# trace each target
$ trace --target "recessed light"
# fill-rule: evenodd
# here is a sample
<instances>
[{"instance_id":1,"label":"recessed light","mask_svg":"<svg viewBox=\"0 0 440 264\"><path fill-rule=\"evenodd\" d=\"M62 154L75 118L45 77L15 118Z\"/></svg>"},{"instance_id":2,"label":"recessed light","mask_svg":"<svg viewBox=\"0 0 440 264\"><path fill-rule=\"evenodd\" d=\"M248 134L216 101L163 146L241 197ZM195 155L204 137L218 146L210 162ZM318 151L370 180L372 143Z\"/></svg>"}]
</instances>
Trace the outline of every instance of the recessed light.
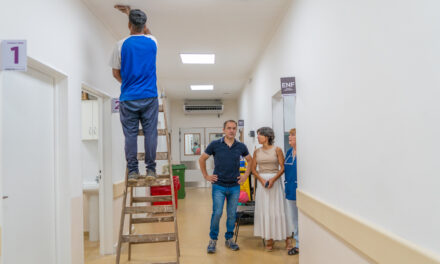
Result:
<instances>
[{"instance_id":1,"label":"recessed light","mask_svg":"<svg viewBox=\"0 0 440 264\"><path fill-rule=\"evenodd\" d=\"M191 90L197 91L204 90L213 90L214 88L214 86L212 85L192 85L190 86Z\"/></svg>"},{"instance_id":2,"label":"recessed light","mask_svg":"<svg viewBox=\"0 0 440 264\"><path fill-rule=\"evenodd\" d=\"M215 54L180 54L181 59L183 64L214 64L215 62Z\"/></svg>"}]
</instances>

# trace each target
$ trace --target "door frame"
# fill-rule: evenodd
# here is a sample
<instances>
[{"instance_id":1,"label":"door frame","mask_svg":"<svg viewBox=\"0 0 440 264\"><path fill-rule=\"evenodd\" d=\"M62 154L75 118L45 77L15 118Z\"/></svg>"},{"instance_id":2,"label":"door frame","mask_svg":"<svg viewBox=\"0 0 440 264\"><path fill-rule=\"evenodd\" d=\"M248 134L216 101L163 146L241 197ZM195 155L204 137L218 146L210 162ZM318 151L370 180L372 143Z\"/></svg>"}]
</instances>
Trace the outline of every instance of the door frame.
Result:
<instances>
[{"instance_id":1,"label":"door frame","mask_svg":"<svg viewBox=\"0 0 440 264\"><path fill-rule=\"evenodd\" d=\"M43 62L29 56L27 58L28 67L45 74L49 76L53 79L54 97L54 166L54 176L52 189L54 187L54 209L53 216L55 219L54 233L55 245L55 256L53 256L55 263L63 263L70 260L70 246L60 241L66 241L67 233L62 231L67 227L70 227L70 211L67 210L70 208L70 197L66 197L65 193L68 193L69 177L61 177L61 175L68 175L68 166L67 159L68 155L66 151L68 138L67 131L68 126L67 119L68 107L67 86L67 75ZM3 97L3 84L4 72L0 71L0 102ZM3 224L3 199L0 199L0 231ZM2 137L2 129L0 129L0 167L2 167L2 156L3 154L1 150L3 146ZM3 175L0 169L0 196L3 196ZM0 252L0 263L3 263L3 256ZM0 126L1 128L3 120L0 118ZM3 239L3 234L1 234L0 241ZM2 243L0 243L0 247L3 247ZM0 116L2 115L0 107Z\"/></svg>"},{"instance_id":2,"label":"door frame","mask_svg":"<svg viewBox=\"0 0 440 264\"><path fill-rule=\"evenodd\" d=\"M274 131L275 135L275 145L279 147L285 152L284 147L284 129L285 131L284 124L284 99L281 93L281 91L277 91L272 97L272 127ZM279 131L279 125L281 122L281 131Z\"/></svg>"},{"instance_id":3,"label":"door frame","mask_svg":"<svg viewBox=\"0 0 440 264\"><path fill-rule=\"evenodd\" d=\"M111 165L112 159L112 146L111 113L110 109L112 97L103 91L83 82L81 88L81 90L98 97L99 118L98 145L99 166L101 170L101 178L99 184L99 229L100 255L113 254L113 185ZM109 111L105 111L106 108Z\"/></svg>"},{"instance_id":4,"label":"door frame","mask_svg":"<svg viewBox=\"0 0 440 264\"><path fill-rule=\"evenodd\" d=\"M179 127L179 159L181 163L187 165L187 174L190 170L195 171L200 171L198 160L200 156L204 151L209 143L209 136L210 132L217 130L223 132L221 127ZM182 160L182 153L184 153L184 138L185 132L182 130L201 130L201 138L203 142L200 142L201 154L194 156L196 158L192 159ZM207 182L201 178L201 181L193 181L187 182L188 177L186 177L185 182L185 186L190 187L211 187L211 183ZM208 173L212 173L213 167L212 168L208 165L211 163L213 164L213 157L210 157L207 161L207 169ZM198 131L194 133L199 133Z\"/></svg>"}]
</instances>

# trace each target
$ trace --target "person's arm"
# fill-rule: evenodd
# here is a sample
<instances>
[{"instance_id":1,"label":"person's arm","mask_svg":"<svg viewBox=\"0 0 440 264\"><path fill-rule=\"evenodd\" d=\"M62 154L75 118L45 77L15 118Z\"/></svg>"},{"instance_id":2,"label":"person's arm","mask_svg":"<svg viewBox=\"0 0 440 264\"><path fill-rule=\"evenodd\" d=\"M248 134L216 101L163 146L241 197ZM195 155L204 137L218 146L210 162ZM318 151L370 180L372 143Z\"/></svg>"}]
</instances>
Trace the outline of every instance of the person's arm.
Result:
<instances>
[{"instance_id":1,"label":"person's arm","mask_svg":"<svg viewBox=\"0 0 440 264\"><path fill-rule=\"evenodd\" d=\"M131 9L130 6L126 5L115 5L114 8L115 8L123 13L127 15L129 15Z\"/></svg>"},{"instance_id":2,"label":"person's arm","mask_svg":"<svg viewBox=\"0 0 440 264\"><path fill-rule=\"evenodd\" d=\"M254 175L257 180L261 183L264 188L266 181L266 180L262 178L259 174L256 169L257 165L257 161L256 158L257 154L257 150L255 150L253 156L253 161L251 167L252 174Z\"/></svg>"},{"instance_id":3,"label":"person's arm","mask_svg":"<svg viewBox=\"0 0 440 264\"><path fill-rule=\"evenodd\" d=\"M244 174L239 176L238 179L239 179L238 183L241 184L245 182L249 176L249 175L251 171L251 165L253 161L251 156L249 153L245 158L248 164L248 165Z\"/></svg>"},{"instance_id":4,"label":"person's arm","mask_svg":"<svg viewBox=\"0 0 440 264\"><path fill-rule=\"evenodd\" d=\"M151 31L150 30L147 26L145 26L143 31L144 35L152 35Z\"/></svg>"},{"instance_id":5,"label":"person's arm","mask_svg":"<svg viewBox=\"0 0 440 264\"><path fill-rule=\"evenodd\" d=\"M121 77L120 70L118 69L114 69L114 68L112 69L113 77L120 83L122 83L122 79Z\"/></svg>"},{"instance_id":6,"label":"person's arm","mask_svg":"<svg viewBox=\"0 0 440 264\"><path fill-rule=\"evenodd\" d=\"M284 155L282 150L278 147L276 148L276 152L278 160L280 167L279 171L278 172L275 176L270 179L269 180L269 184L268 188L271 188L276 181L277 180L279 179L284 172Z\"/></svg>"},{"instance_id":7,"label":"person's arm","mask_svg":"<svg viewBox=\"0 0 440 264\"><path fill-rule=\"evenodd\" d=\"M208 175L206 168L206 160L209 159L210 156L208 154L204 153L200 156L199 161L199 163L202 174L204 178L208 181L212 183L216 182L218 179L217 175Z\"/></svg>"}]
</instances>

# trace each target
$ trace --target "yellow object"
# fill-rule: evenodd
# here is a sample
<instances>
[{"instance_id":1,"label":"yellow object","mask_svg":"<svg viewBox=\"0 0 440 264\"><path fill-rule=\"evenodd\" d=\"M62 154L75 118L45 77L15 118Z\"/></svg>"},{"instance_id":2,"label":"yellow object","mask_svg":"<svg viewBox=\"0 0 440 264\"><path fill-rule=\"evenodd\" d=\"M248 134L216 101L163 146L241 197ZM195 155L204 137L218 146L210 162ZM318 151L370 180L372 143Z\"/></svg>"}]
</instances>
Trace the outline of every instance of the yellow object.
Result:
<instances>
[{"instance_id":1,"label":"yellow object","mask_svg":"<svg viewBox=\"0 0 440 264\"><path fill-rule=\"evenodd\" d=\"M248 177L245 182L240 185L240 191L244 191L248 194L249 200L251 199L250 190L249 177ZM247 163L245 160L245 167L240 167L240 173L241 175L245 173L247 165Z\"/></svg>"},{"instance_id":2,"label":"yellow object","mask_svg":"<svg viewBox=\"0 0 440 264\"><path fill-rule=\"evenodd\" d=\"M247 178L245 182L240 185L240 191L245 191L248 195L249 199L251 199L250 192L249 178Z\"/></svg>"}]
</instances>

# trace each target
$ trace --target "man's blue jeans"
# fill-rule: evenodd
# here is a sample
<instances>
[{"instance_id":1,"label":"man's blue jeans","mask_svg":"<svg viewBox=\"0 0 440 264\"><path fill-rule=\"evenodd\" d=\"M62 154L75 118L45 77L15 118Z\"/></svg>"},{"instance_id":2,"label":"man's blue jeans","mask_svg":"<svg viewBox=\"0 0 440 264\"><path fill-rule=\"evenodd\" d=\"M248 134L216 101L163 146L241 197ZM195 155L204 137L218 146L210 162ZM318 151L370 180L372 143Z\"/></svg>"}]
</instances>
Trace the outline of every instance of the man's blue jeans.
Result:
<instances>
[{"instance_id":1,"label":"man's blue jeans","mask_svg":"<svg viewBox=\"0 0 440 264\"><path fill-rule=\"evenodd\" d=\"M213 212L212 214L210 230L210 237L213 241L218 239L219 227L220 218L221 218L223 210L223 206L226 198L227 202L227 219L226 223L227 231L224 238L229 239L233 237L236 219L236 213L240 191L240 187L239 185L231 187L223 187L213 183L212 188Z\"/></svg>"},{"instance_id":2,"label":"man's blue jeans","mask_svg":"<svg viewBox=\"0 0 440 264\"><path fill-rule=\"evenodd\" d=\"M148 98L140 100L124 101L120 102L120 118L125 138L125 152L127 163L128 172L139 172L137 156L137 142L139 127L139 123L141 123L144 135L145 157L146 168L155 171L156 167L157 134L158 112L159 107L158 102L158 98Z\"/></svg>"}]
</instances>

